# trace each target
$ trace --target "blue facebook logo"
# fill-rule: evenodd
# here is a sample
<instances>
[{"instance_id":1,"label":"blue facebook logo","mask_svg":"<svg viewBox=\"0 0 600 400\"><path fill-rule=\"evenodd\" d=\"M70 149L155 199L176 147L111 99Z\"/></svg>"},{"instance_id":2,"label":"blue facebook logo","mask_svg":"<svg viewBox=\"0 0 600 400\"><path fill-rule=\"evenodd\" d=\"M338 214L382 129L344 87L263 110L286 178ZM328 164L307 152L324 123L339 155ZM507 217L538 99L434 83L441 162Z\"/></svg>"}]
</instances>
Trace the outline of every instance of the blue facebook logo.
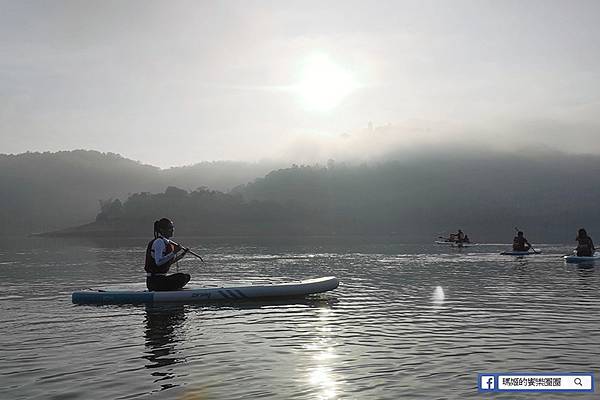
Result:
<instances>
[{"instance_id":1,"label":"blue facebook logo","mask_svg":"<svg viewBox=\"0 0 600 400\"><path fill-rule=\"evenodd\" d=\"M479 378L479 390L482 391L493 391L495 388L495 383L496 379L494 375L480 375Z\"/></svg>"}]
</instances>

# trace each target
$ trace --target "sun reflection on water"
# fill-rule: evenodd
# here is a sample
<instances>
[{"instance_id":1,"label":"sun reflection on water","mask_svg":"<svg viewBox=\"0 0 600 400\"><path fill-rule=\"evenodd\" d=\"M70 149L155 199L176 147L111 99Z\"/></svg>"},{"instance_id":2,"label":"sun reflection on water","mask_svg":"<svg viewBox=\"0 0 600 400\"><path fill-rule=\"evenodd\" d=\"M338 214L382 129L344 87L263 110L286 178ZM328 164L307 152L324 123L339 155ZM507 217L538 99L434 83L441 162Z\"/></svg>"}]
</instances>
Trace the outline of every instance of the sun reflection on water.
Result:
<instances>
[{"instance_id":1,"label":"sun reflection on water","mask_svg":"<svg viewBox=\"0 0 600 400\"><path fill-rule=\"evenodd\" d=\"M433 309L436 310L441 309L444 305L446 297L445 293L442 287L441 286L437 286L434 290L433 294L432 294L431 298L433 305Z\"/></svg>"},{"instance_id":2,"label":"sun reflection on water","mask_svg":"<svg viewBox=\"0 0 600 400\"><path fill-rule=\"evenodd\" d=\"M309 368L308 375L309 384L317 389L317 399L333 399L337 398L338 392L338 383L336 380L336 375L333 371L334 361L337 357L332 337L333 331L333 326L331 325L332 315L332 311L326 307L319 310L319 317L315 327L316 332L318 332L318 337L311 343L306 346L307 350L312 353L313 365Z\"/></svg>"},{"instance_id":3,"label":"sun reflection on water","mask_svg":"<svg viewBox=\"0 0 600 400\"><path fill-rule=\"evenodd\" d=\"M318 399L332 399L336 397L336 382L332 378L331 369L323 366L318 366L311 372L309 380L311 384L318 387L320 391L318 395Z\"/></svg>"}]
</instances>

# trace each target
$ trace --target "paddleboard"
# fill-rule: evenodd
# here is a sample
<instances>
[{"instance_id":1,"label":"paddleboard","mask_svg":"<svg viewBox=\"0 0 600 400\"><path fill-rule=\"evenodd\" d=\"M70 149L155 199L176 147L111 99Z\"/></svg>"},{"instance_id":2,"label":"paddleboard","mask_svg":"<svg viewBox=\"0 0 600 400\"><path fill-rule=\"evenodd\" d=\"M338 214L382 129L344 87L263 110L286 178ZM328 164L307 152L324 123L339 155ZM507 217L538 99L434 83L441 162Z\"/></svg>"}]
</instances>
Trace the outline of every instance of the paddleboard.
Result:
<instances>
[{"instance_id":1,"label":"paddleboard","mask_svg":"<svg viewBox=\"0 0 600 400\"><path fill-rule=\"evenodd\" d=\"M225 300L234 301L261 298L297 297L329 291L338 287L339 283L338 279L334 277L323 277L303 281L277 284L265 284L241 286L200 288L186 288L176 291L136 291L118 290L114 291L94 290L85 290L72 293L72 302L76 304L124 304L161 303L174 302L183 303L217 301Z\"/></svg>"},{"instance_id":2,"label":"paddleboard","mask_svg":"<svg viewBox=\"0 0 600 400\"><path fill-rule=\"evenodd\" d=\"M593 256L583 256L571 255L565 256L563 257L566 263L578 263L593 262L597 260L600 260L600 253L596 252L595 252Z\"/></svg>"},{"instance_id":3,"label":"paddleboard","mask_svg":"<svg viewBox=\"0 0 600 400\"><path fill-rule=\"evenodd\" d=\"M519 256L523 256L541 254L541 252L537 251L505 251L500 253L502 255Z\"/></svg>"}]
</instances>

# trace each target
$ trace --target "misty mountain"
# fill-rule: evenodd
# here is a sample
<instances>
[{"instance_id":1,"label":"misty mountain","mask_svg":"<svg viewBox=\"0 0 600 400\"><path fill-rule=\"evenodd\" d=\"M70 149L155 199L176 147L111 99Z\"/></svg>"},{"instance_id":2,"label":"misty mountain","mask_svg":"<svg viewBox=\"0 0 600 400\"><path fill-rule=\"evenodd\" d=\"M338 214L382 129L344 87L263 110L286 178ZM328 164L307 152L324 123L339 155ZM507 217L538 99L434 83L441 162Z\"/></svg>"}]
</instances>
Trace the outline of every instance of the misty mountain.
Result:
<instances>
[{"instance_id":1,"label":"misty mountain","mask_svg":"<svg viewBox=\"0 0 600 400\"><path fill-rule=\"evenodd\" d=\"M128 159L116 154L93 151L77 150L43 153L31 152L15 155L0 155L0 218L11 228L3 235L54 230L93 221L100 208L100 202L118 198L125 199L130 193L145 192L163 192L166 187L174 185L190 190L202 187L226 191L236 186L247 183L271 170L274 166L267 163L215 162L206 162L190 166L163 170Z\"/></svg>"},{"instance_id":2,"label":"misty mountain","mask_svg":"<svg viewBox=\"0 0 600 400\"><path fill-rule=\"evenodd\" d=\"M233 188L253 181L258 177L263 177L274 169L286 166L281 162L262 161L255 163L236 161L213 161L211 162L201 162L190 166L176 167L171 168L160 171L162 178L166 185L173 186L187 190L193 190L201 187L205 187L215 191L227 192Z\"/></svg>"},{"instance_id":3,"label":"misty mountain","mask_svg":"<svg viewBox=\"0 0 600 400\"><path fill-rule=\"evenodd\" d=\"M531 155L508 155L504 153L479 152L471 154L431 154L399 161L389 161L355 166L331 163L326 167L295 167L274 171L239 190L246 200L271 201L290 206L307 208L330 223L332 230L341 233L395 234L407 239L431 239L432 235L445 235L460 228L477 241L509 241L516 225L537 240L567 242L572 241L577 228L584 226L590 231L600 232L600 214L596 211L600 201L600 156L576 156L550 152Z\"/></svg>"},{"instance_id":4,"label":"misty mountain","mask_svg":"<svg viewBox=\"0 0 600 400\"><path fill-rule=\"evenodd\" d=\"M296 166L276 170L227 194L204 189L191 192L173 187L157 194L137 193L124 200L104 203L95 223L69 234L104 234L117 230L122 234L151 234L151 223L159 217L167 216L175 220L179 234L212 235L271 235L276 234L307 235L391 235L402 241L428 241L460 228L477 242L510 242L516 225L534 242L572 242L577 228L586 227L589 233L600 232L600 217L595 210L600 201L600 188L597 184L600 171L600 156L574 156L555 153L538 154L530 156L480 152L469 155L430 154L403 160L393 160L357 165L329 162L327 166Z\"/></svg>"}]
</instances>

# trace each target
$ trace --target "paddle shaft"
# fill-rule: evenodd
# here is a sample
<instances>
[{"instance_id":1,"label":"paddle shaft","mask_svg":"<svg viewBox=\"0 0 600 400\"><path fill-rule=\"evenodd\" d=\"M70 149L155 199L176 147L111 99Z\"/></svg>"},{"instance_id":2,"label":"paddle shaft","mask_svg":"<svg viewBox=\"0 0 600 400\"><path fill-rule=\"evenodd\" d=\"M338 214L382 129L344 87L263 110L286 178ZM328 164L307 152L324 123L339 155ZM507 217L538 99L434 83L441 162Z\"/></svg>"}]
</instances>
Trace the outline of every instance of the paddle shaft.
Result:
<instances>
[{"instance_id":1,"label":"paddle shaft","mask_svg":"<svg viewBox=\"0 0 600 400\"><path fill-rule=\"evenodd\" d=\"M187 252L193 255L198 258L204 263L204 261L201 256L196 253L190 249L183 246L175 242L170 240L172 244L176 245L185 250L187 250Z\"/></svg>"},{"instance_id":2,"label":"paddle shaft","mask_svg":"<svg viewBox=\"0 0 600 400\"><path fill-rule=\"evenodd\" d=\"M204 263L204 262L201 256L194 252L188 248L186 250L191 254L197 257L198 258Z\"/></svg>"}]
</instances>

